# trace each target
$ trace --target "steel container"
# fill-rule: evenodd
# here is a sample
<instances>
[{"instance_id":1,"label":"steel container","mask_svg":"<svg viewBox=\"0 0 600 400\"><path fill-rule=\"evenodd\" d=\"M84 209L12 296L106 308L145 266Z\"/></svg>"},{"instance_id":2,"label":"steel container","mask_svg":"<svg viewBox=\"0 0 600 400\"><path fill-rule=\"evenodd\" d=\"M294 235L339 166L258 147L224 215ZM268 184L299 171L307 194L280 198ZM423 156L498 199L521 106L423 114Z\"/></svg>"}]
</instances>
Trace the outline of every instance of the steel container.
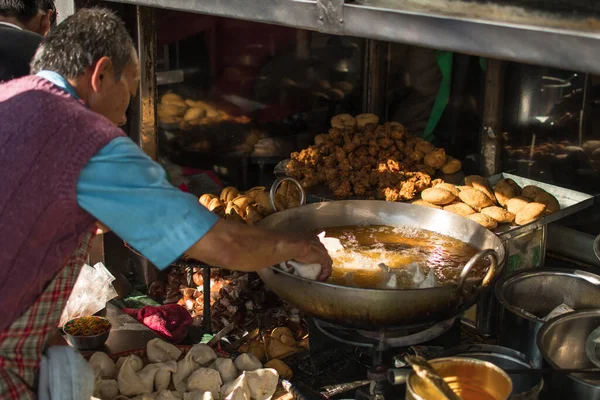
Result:
<instances>
[{"instance_id":1,"label":"steel container","mask_svg":"<svg viewBox=\"0 0 600 400\"><path fill-rule=\"evenodd\" d=\"M490 362L497 366L503 370L514 370L533 369L531 364L525 355L515 350L500 346L476 344L474 345L464 345L448 349L439 354L439 357L467 357ZM512 374L508 373L513 385L513 389L510 400L537 400L544 385L542 377L538 374Z\"/></svg>"},{"instance_id":2,"label":"steel container","mask_svg":"<svg viewBox=\"0 0 600 400\"><path fill-rule=\"evenodd\" d=\"M441 358L427 361L444 380L455 393L460 396L461 400L507 400L511 394L512 386L510 377L500 368L489 362L471 358L453 357L449 358ZM406 384L406 400L438 400L444 398L436 395L424 381L413 372L408 377Z\"/></svg>"},{"instance_id":3,"label":"steel container","mask_svg":"<svg viewBox=\"0 0 600 400\"><path fill-rule=\"evenodd\" d=\"M543 366L542 357L536 343L536 335L544 322L543 318L558 306L564 304L575 310L600 308L600 276L589 272L562 268L537 268L529 270L524 270L500 279L495 286L495 294L502 307L498 339L498 345L514 349L524 354L537 369Z\"/></svg>"},{"instance_id":4,"label":"steel container","mask_svg":"<svg viewBox=\"0 0 600 400\"><path fill-rule=\"evenodd\" d=\"M480 250L463 268L458 283L424 289L369 289L341 286L305 279L274 267L257 272L266 285L281 298L307 314L338 325L367 330L378 330L384 327L403 327L444 321L457 316L474 304L481 289L490 286L500 272L505 260L505 251L501 241L495 234L471 220L440 210L411 204L376 201L349 200L306 205L278 212L261 221L260 226L276 231L297 232L313 231L329 227L381 225L418 228L449 236L467 243ZM468 277L471 267L484 257L492 260L484 280Z\"/></svg>"},{"instance_id":5,"label":"steel container","mask_svg":"<svg viewBox=\"0 0 600 400\"><path fill-rule=\"evenodd\" d=\"M597 368L588 357L586 353L586 345L591 334L600 327L600 310L584 310L564 314L550 320L539 330L537 337L537 343L545 362L555 369L580 369ZM573 399L600 400L600 374L565 374L555 373L549 386L558 399Z\"/></svg>"}]
</instances>

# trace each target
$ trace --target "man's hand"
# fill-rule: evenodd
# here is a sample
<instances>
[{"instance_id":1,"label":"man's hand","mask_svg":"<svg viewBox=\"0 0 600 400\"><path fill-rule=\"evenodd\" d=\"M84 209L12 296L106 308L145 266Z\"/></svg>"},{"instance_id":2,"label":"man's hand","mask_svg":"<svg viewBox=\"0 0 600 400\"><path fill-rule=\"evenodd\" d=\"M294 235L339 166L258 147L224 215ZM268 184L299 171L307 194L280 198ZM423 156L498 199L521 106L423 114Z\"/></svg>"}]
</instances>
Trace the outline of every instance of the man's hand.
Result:
<instances>
[{"instance_id":1,"label":"man's hand","mask_svg":"<svg viewBox=\"0 0 600 400\"><path fill-rule=\"evenodd\" d=\"M324 281L328 279L332 271L332 260L323 244L322 244L317 236L313 235L307 235L302 239L301 239L304 249L301 253L294 257L294 260L304 264L320 264L322 267L322 271L318 278L319 281Z\"/></svg>"}]
</instances>

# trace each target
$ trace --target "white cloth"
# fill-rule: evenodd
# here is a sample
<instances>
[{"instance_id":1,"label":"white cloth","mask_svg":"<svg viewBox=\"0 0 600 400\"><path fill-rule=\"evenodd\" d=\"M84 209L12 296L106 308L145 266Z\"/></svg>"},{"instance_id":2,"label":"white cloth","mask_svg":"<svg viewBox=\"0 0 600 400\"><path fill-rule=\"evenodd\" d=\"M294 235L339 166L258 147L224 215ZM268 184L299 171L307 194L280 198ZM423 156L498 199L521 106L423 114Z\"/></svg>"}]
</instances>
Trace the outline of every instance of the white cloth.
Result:
<instances>
[{"instance_id":1,"label":"white cloth","mask_svg":"<svg viewBox=\"0 0 600 400\"><path fill-rule=\"evenodd\" d=\"M46 353L42 358L40 370L38 389L38 400L76 400L89 399L93 396L95 380L93 370L86 360L74 348L67 346L54 346L47 349Z\"/></svg>"}]
</instances>

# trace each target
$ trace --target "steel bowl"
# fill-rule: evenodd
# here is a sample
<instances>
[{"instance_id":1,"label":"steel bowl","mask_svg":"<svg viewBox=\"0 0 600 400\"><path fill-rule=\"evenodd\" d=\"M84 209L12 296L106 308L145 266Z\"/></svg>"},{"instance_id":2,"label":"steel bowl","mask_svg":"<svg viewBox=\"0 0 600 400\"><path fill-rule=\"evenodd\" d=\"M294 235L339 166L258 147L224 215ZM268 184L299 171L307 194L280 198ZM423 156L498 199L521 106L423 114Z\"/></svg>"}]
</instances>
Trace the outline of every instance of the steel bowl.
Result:
<instances>
[{"instance_id":1,"label":"steel bowl","mask_svg":"<svg viewBox=\"0 0 600 400\"><path fill-rule=\"evenodd\" d=\"M515 350L499 346L480 344L464 345L448 349L439 354L440 358L449 357L465 357L477 359L490 362L497 366L503 370L520 369L531 369L533 373L533 367L525 355ZM543 380L540 375L532 374L509 374L513 385L513 390L510 398L522 400L537 400L544 385Z\"/></svg>"},{"instance_id":2,"label":"steel bowl","mask_svg":"<svg viewBox=\"0 0 600 400\"><path fill-rule=\"evenodd\" d=\"M576 311L561 315L545 323L539 331L537 337L537 343L544 360L554 369L580 369L597 368L586 354L586 345L588 338L600 325L600 310ZM600 400L600 374L555 374L552 381L548 384L560 399L575 399Z\"/></svg>"},{"instance_id":3,"label":"steel bowl","mask_svg":"<svg viewBox=\"0 0 600 400\"><path fill-rule=\"evenodd\" d=\"M278 212L260 221L261 226L275 231L296 232L312 231L328 227L382 225L423 229L460 240L482 251L464 266L459 283L425 289L368 289L336 285L304 279L275 267L264 269L257 272L267 286L281 298L302 311L319 319L339 325L364 330L378 330L384 327L402 327L444 321L457 316L475 303L481 289L491 285L500 272L505 261L505 249L500 239L490 231L473 221L445 211L410 204L379 201L350 200L310 204ZM470 269L478 260L488 256L492 261L485 279L467 279Z\"/></svg>"},{"instance_id":4,"label":"steel bowl","mask_svg":"<svg viewBox=\"0 0 600 400\"><path fill-rule=\"evenodd\" d=\"M507 400L512 392L512 383L510 377L501 369L492 363L472 358L453 357L428 360L431 366L444 380L455 393L465 400ZM429 384L426 383L412 371L406 382L406 400L433 400L442 399L432 392Z\"/></svg>"},{"instance_id":5,"label":"steel bowl","mask_svg":"<svg viewBox=\"0 0 600 400\"><path fill-rule=\"evenodd\" d=\"M104 346L110 334L111 329L112 325L108 319L101 317L96 316L96 318L106 320L109 324L109 328L105 332L95 335L87 336L77 335L79 336L72 335L66 331L63 326L63 331L66 336L69 343L74 347L80 350L91 350L98 349ZM70 322L76 320L76 318L67 322L65 326Z\"/></svg>"},{"instance_id":6,"label":"steel bowl","mask_svg":"<svg viewBox=\"0 0 600 400\"><path fill-rule=\"evenodd\" d=\"M526 355L535 367L541 367L543 362L542 357L536 344L536 335L544 322L543 318L559 305L563 303L575 310L600 308L600 276L585 271L562 268L535 268L521 271L502 278L495 284L495 294L502 307L501 320L498 338L498 345L514 349Z\"/></svg>"}]
</instances>

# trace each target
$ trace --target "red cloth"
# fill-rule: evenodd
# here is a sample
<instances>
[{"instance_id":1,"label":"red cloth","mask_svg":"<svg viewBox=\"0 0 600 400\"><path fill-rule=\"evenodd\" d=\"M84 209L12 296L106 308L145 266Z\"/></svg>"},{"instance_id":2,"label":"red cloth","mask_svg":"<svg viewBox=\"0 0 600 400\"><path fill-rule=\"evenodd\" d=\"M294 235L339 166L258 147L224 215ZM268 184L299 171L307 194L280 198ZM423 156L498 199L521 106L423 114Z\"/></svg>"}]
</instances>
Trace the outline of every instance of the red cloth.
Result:
<instances>
[{"instance_id":1,"label":"red cloth","mask_svg":"<svg viewBox=\"0 0 600 400\"><path fill-rule=\"evenodd\" d=\"M192 324L192 319L189 313L185 308L175 304L169 304L157 307L151 306L146 306L140 309L123 309L124 312L133 317L161 336L163 338L172 342L178 342L184 339L187 335L187 327Z\"/></svg>"}]
</instances>

